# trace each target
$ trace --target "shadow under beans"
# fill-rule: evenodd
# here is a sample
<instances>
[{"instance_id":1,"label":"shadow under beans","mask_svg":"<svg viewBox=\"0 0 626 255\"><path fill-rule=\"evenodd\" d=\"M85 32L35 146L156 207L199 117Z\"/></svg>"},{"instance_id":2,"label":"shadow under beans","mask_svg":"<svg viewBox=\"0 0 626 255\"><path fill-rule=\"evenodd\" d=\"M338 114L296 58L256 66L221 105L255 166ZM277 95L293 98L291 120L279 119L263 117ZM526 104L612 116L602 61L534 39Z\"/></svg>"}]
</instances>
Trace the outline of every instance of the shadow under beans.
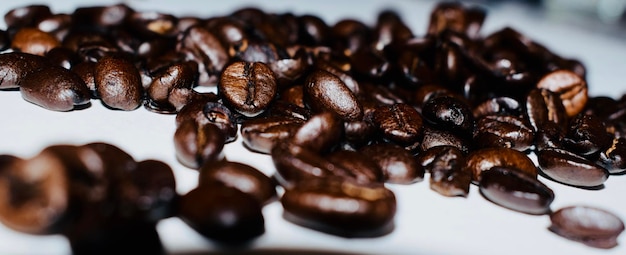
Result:
<instances>
[{"instance_id":1,"label":"shadow under beans","mask_svg":"<svg viewBox=\"0 0 626 255\"><path fill-rule=\"evenodd\" d=\"M592 190L596 191L597 190L601 190L605 188L605 185L603 184L596 186L589 187L579 186L569 184L561 182L552 178L544 173L543 171L539 171L538 174L543 177L553 182L561 184L567 186L581 189L588 190Z\"/></svg>"}]
</instances>

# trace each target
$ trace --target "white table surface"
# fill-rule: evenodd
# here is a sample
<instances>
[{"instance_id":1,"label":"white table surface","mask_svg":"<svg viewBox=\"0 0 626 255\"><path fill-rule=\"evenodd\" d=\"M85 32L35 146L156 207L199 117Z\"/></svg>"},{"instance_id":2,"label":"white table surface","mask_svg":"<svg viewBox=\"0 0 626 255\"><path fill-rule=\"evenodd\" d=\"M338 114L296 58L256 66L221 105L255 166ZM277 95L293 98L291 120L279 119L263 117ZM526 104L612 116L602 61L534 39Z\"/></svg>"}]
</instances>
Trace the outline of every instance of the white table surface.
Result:
<instances>
[{"instance_id":1,"label":"white table surface","mask_svg":"<svg viewBox=\"0 0 626 255\"><path fill-rule=\"evenodd\" d=\"M428 181L407 186L388 185L397 195L398 209L395 229L391 234L378 238L348 239L333 236L300 227L282 219L282 207L278 202L267 205L263 211L266 222L266 232L252 244L251 249L272 254L282 250L284 254L292 254L296 251L333 254L553 254L626 254L626 235L619 236L620 246L609 250L594 249L562 238L546 230L550 223L548 216L531 216L504 209L485 200L473 185L468 199L443 197L428 188ZM166 162L174 169L179 193L185 193L197 185L197 172L184 167L176 161L172 139L175 129L174 116L152 113L142 108L128 112L107 110L95 99L90 108L71 112L52 112L24 101L17 91L0 91L0 154L11 154L26 157L33 156L46 146L63 143L78 144L100 141L116 145L133 155L136 160L157 159ZM511 26L562 55L581 59L588 69L588 80L591 95L606 95L617 97L626 92L626 44L617 37L607 36L538 12L514 4L490 9L483 31L483 35L507 26ZM179 15L193 15L204 17L228 14L240 7L252 4L270 12L288 12L319 15L332 25L341 18L357 18L371 25L380 10L390 8L397 10L416 35L424 35L434 1L303 1L269 1L257 4L253 1L193 1L189 0L163 1L138 0L125 2L137 10L153 10ZM557 194L551 208L556 209L571 205L589 205L606 209L626 220L626 176L611 176L602 190L593 191L574 188L548 181L540 177ZM210 254L216 251L215 244L197 234L176 217L160 221L157 227L164 247L171 254ZM0 225L0 254L70 254L68 242L61 236L33 236L15 232ZM240 139L224 148L229 160L251 164L267 174L275 170L269 156L251 153L242 147ZM13 8L31 3L47 3L54 12L70 12L80 6L115 4L120 1L14 1L0 3L1 15Z\"/></svg>"}]
</instances>

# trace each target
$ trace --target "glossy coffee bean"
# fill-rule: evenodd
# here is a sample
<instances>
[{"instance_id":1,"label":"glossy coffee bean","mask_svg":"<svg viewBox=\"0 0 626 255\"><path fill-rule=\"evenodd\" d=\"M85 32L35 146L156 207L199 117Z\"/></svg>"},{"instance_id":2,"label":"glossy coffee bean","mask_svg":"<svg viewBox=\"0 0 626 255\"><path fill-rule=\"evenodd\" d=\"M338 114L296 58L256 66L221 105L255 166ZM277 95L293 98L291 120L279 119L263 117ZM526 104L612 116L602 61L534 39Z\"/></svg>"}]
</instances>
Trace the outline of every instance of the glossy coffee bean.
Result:
<instances>
[{"instance_id":1,"label":"glossy coffee bean","mask_svg":"<svg viewBox=\"0 0 626 255\"><path fill-rule=\"evenodd\" d=\"M304 123L300 127L293 135L290 141L295 144L309 149L315 152L320 153L327 152L334 146L338 144L343 134L343 123L337 116L330 112L324 112L313 116Z\"/></svg>"},{"instance_id":2,"label":"glossy coffee bean","mask_svg":"<svg viewBox=\"0 0 626 255\"><path fill-rule=\"evenodd\" d=\"M0 89L13 89L18 88L24 78L29 74L37 71L49 65L48 60L43 57L26 53L16 52L0 54Z\"/></svg>"},{"instance_id":3,"label":"glossy coffee bean","mask_svg":"<svg viewBox=\"0 0 626 255\"><path fill-rule=\"evenodd\" d=\"M467 104L453 97L445 96L441 96L432 99L426 102L423 107L422 112L423 118L435 127L440 129L449 130L460 135L466 135L471 133L474 127L473 113Z\"/></svg>"},{"instance_id":4,"label":"glossy coffee bean","mask_svg":"<svg viewBox=\"0 0 626 255\"><path fill-rule=\"evenodd\" d=\"M229 105L238 112L246 116L251 117L258 115L266 109L277 94L277 87L275 75L268 66L259 62L252 63L248 62L235 62L226 67L221 77L218 86L218 93L223 99L225 103Z\"/></svg>"},{"instance_id":5,"label":"glossy coffee bean","mask_svg":"<svg viewBox=\"0 0 626 255\"><path fill-rule=\"evenodd\" d=\"M280 200L284 209L283 217L289 221L302 226L334 235L349 237L372 237L385 235L394 228L394 220L396 209L396 202L395 195L381 184L364 184L351 181L344 181L332 179L322 179L303 183L292 189L286 190Z\"/></svg>"},{"instance_id":6,"label":"glossy coffee bean","mask_svg":"<svg viewBox=\"0 0 626 255\"><path fill-rule=\"evenodd\" d=\"M455 147L443 145L430 148L417 156L418 164L422 165L426 172L430 173L429 185L430 189L444 196L453 197L455 196L468 197L471 180L471 173L462 170L466 162L466 157L464 152Z\"/></svg>"},{"instance_id":7,"label":"glossy coffee bean","mask_svg":"<svg viewBox=\"0 0 626 255\"><path fill-rule=\"evenodd\" d=\"M467 157L467 164L464 170L472 173L472 183L480 183L481 179L481 173L496 166L505 167L516 169L530 176L536 177L538 172L537 168L531 159L525 154L519 151L508 148L489 147L473 151Z\"/></svg>"},{"instance_id":8,"label":"glossy coffee bean","mask_svg":"<svg viewBox=\"0 0 626 255\"><path fill-rule=\"evenodd\" d=\"M128 111L133 110L139 107L141 103L143 94L143 89L141 79L139 72L132 62L121 56L108 55L98 61L95 68L95 78L96 90L99 97L106 106L116 109Z\"/></svg>"},{"instance_id":9,"label":"glossy coffee bean","mask_svg":"<svg viewBox=\"0 0 626 255\"><path fill-rule=\"evenodd\" d=\"M563 141L565 136L565 132L563 131L562 127L556 124L551 122L547 122L543 127L536 132L535 137L535 150L539 151L543 150L547 148L564 148Z\"/></svg>"},{"instance_id":10,"label":"glossy coffee bean","mask_svg":"<svg viewBox=\"0 0 626 255\"><path fill-rule=\"evenodd\" d=\"M374 144L365 146L359 149L358 151L378 164L379 168L383 171L384 177L384 181L389 183L406 184L410 184L422 181L424 177L424 170L413 157L410 152L399 146L387 143L383 143L379 144Z\"/></svg>"},{"instance_id":11,"label":"glossy coffee bean","mask_svg":"<svg viewBox=\"0 0 626 255\"><path fill-rule=\"evenodd\" d=\"M479 32L486 15L486 11L482 9L474 7L466 7L461 3L452 2L448 3L443 3L437 4L431 12L430 21L428 27L428 34L435 35L448 30L467 34L469 37L473 37L477 36Z\"/></svg>"},{"instance_id":12,"label":"glossy coffee bean","mask_svg":"<svg viewBox=\"0 0 626 255\"><path fill-rule=\"evenodd\" d=\"M45 18L51 15L51 11L49 7L45 5L40 5L34 4L16 8L9 11L4 15L4 20L6 23L7 27L25 27L32 26L36 24L38 20Z\"/></svg>"},{"instance_id":13,"label":"glossy coffee bean","mask_svg":"<svg viewBox=\"0 0 626 255\"><path fill-rule=\"evenodd\" d=\"M351 171L355 177L356 181L365 183L376 182L383 182L383 178L384 176L382 171L379 167L378 164L369 158L363 156L358 152L350 150L337 150L327 155L328 160L331 162L341 166L346 169Z\"/></svg>"},{"instance_id":14,"label":"glossy coffee bean","mask_svg":"<svg viewBox=\"0 0 626 255\"><path fill-rule=\"evenodd\" d=\"M556 234L573 241L579 242L591 247L607 249L612 248L618 245L617 240L619 236L624 230L624 224L618 216L605 210L593 207L585 206L569 206L558 210L550 215L551 224L548 229Z\"/></svg>"},{"instance_id":15,"label":"glossy coffee bean","mask_svg":"<svg viewBox=\"0 0 626 255\"><path fill-rule=\"evenodd\" d=\"M609 147L612 142L612 136L608 133L605 125L602 120L595 116L583 114L578 114L570 122L567 134L563 140L564 146L574 153L584 156L586 156L594 154Z\"/></svg>"},{"instance_id":16,"label":"glossy coffee bean","mask_svg":"<svg viewBox=\"0 0 626 255\"><path fill-rule=\"evenodd\" d=\"M403 145L415 143L422 136L423 122L421 114L414 108L410 105L401 103L402 104L396 104L389 106L382 106L376 109L373 115L373 121L374 123L382 133L384 138L390 141Z\"/></svg>"},{"instance_id":17,"label":"glossy coffee bean","mask_svg":"<svg viewBox=\"0 0 626 255\"><path fill-rule=\"evenodd\" d=\"M178 49L186 53L190 59L198 63L199 77L198 83L202 86L214 84L216 83L218 75L225 67L229 59L226 49L221 44L216 35L200 25L195 25L190 27L182 33L177 48Z\"/></svg>"},{"instance_id":18,"label":"glossy coffee bean","mask_svg":"<svg viewBox=\"0 0 626 255\"><path fill-rule=\"evenodd\" d=\"M191 89L197 82L197 66L195 62L187 61L188 62L177 63L170 66L166 69L161 71L155 75L146 91L149 100L148 104L156 111L165 111L178 112L187 102L191 95Z\"/></svg>"},{"instance_id":19,"label":"glossy coffee bean","mask_svg":"<svg viewBox=\"0 0 626 255\"><path fill-rule=\"evenodd\" d=\"M237 133L238 129L236 117L230 109L224 105L216 102L207 102L204 106L202 111L206 119L207 123L215 125L221 130L225 137L225 142L228 143L234 141L237 137ZM203 123L206 121L202 121Z\"/></svg>"},{"instance_id":20,"label":"glossy coffee bean","mask_svg":"<svg viewBox=\"0 0 626 255\"><path fill-rule=\"evenodd\" d=\"M578 114L584 107L588 99L588 94L587 84L585 80L577 74L571 71L565 70L558 70L547 74L541 78L541 80L537 83L537 87L547 89L558 94L562 101L568 116L572 117Z\"/></svg>"},{"instance_id":21,"label":"glossy coffee bean","mask_svg":"<svg viewBox=\"0 0 626 255\"><path fill-rule=\"evenodd\" d=\"M185 166L194 169L199 169L204 163L224 159L223 149L225 141L225 137L222 131L216 125L210 124L199 124L192 120L188 120L181 123L177 128L174 134L174 145L178 161Z\"/></svg>"},{"instance_id":22,"label":"glossy coffee bean","mask_svg":"<svg viewBox=\"0 0 626 255\"><path fill-rule=\"evenodd\" d=\"M476 122L476 128L474 132L474 139L476 147L480 148L489 147L501 147L512 148L521 151L529 150L533 144L534 140L534 132L524 119L516 116L508 115L489 115L479 118Z\"/></svg>"},{"instance_id":23,"label":"glossy coffee bean","mask_svg":"<svg viewBox=\"0 0 626 255\"><path fill-rule=\"evenodd\" d=\"M360 94L362 89L360 83L349 74L350 65L346 64L339 67L329 61L324 60L319 58L315 64L315 68L323 70L334 75L342 81L345 85L353 94L358 95Z\"/></svg>"},{"instance_id":24,"label":"glossy coffee bean","mask_svg":"<svg viewBox=\"0 0 626 255\"><path fill-rule=\"evenodd\" d=\"M580 187L596 187L601 185L609 178L609 172L605 169L591 161L573 153L560 149L545 149L538 152L537 155L539 166L542 172L543 173L554 180L564 184Z\"/></svg>"},{"instance_id":25,"label":"glossy coffee bean","mask_svg":"<svg viewBox=\"0 0 626 255\"><path fill-rule=\"evenodd\" d=\"M473 115L475 119L488 115L519 115L522 111L522 105L516 99L509 97L497 97L484 101L473 108Z\"/></svg>"},{"instance_id":26,"label":"glossy coffee bean","mask_svg":"<svg viewBox=\"0 0 626 255\"><path fill-rule=\"evenodd\" d=\"M442 146L451 146L455 147L465 153L468 153L473 146L470 140L463 138L459 136L455 135L449 131L441 130L426 126L423 131L423 135L422 140L420 143L420 147L421 151L426 151L433 147Z\"/></svg>"},{"instance_id":27,"label":"glossy coffee bean","mask_svg":"<svg viewBox=\"0 0 626 255\"><path fill-rule=\"evenodd\" d=\"M207 185L223 185L237 189L257 199L262 206L276 199L276 190L273 181L263 173L257 169L249 165L237 162L233 162L225 160L220 160L222 161L211 162L202 166L199 170L199 181L198 185L202 186Z\"/></svg>"},{"instance_id":28,"label":"glossy coffee bean","mask_svg":"<svg viewBox=\"0 0 626 255\"><path fill-rule=\"evenodd\" d=\"M374 40L372 44L375 49L381 51L385 49L385 47L392 44L404 42L414 36L410 28L406 25L397 12L390 10L384 10L379 13L377 18L375 27L373 28Z\"/></svg>"},{"instance_id":29,"label":"glossy coffee bean","mask_svg":"<svg viewBox=\"0 0 626 255\"><path fill-rule=\"evenodd\" d=\"M81 78L77 75L69 70L59 66L50 66L30 74L24 77L20 85L20 91L23 98L27 101L53 111L69 111L77 107L87 105L90 101L90 94L89 90Z\"/></svg>"},{"instance_id":30,"label":"glossy coffee bean","mask_svg":"<svg viewBox=\"0 0 626 255\"><path fill-rule=\"evenodd\" d=\"M341 19L331 27L331 33L335 44L334 49L340 51L349 56L354 52L363 47L366 47L371 40L371 29L367 25L362 22L358 20L352 19Z\"/></svg>"},{"instance_id":31,"label":"glossy coffee bean","mask_svg":"<svg viewBox=\"0 0 626 255\"><path fill-rule=\"evenodd\" d=\"M604 150L600 152L599 157L597 161L598 164L608 170L612 174L620 174L626 172L626 138L622 137L614 138L611 146Z\"/></svg>"},{"instance_id":32,"label":"glossy coffee bean","mask_svg":"<svg viewBox=\"0 0 626 255\"><path fill-rule=\"evenodd\" d=\"M62 47L56 47L49 50L45 55L50 63L58 65L67 69L71 69L72 67L80 62L79 56L74 52L69 49Z\"/></svg>"},{"instance_id":33,"label":"glossy coffee bean","mask_svg":"<svg viewBox=\"0 0 626 255\"><path fill-rule=\"evenodd\" d=\"M53 36L36 28L20 28L16 33L13 38L11 42L11 48L16 51L21 52L42 56L52 49L56 47L60 46L60 42Z\"/></svg>"},{"instance_id":34,"label":"glossy coffee bean","mask_svg":"<svg viewBox=\"0 0 626 255\"><path fill-rule=\"evenodd\" d=\"M535 215L540 215L550 213L550 206L555 196L554 192L548 187L533 176L528 175L516 169L497 166L481 173L481 180L479 185L479 189L482 196L494 203L503 207L520 212Z\"/></svg>"},{"instance_id":35,"label":"glossy coffee bean","mask_svg":"<svg viewBox=\"0 0 626 255\"><path fill-rule=\"evenodd\" d=\"M344 140L345 144L349 145L355 148L358 148L362 146L367 145L370 141L370 137L376 134L377 130L376 126L369 121L363 120L361 121L344 122Z\"/></svg>"},{"instance_id":36,"label":"glossy coffee bean","mask_svg":"<svg viewBox=\"0 0 626 255\"><path fill-rule=\"evenodd\" d=\"M216 94L212 92L204 93L196 93L192 92L192 96L188 100L187 104L180 109L176 115L176 125L179 126L183 122L190 120L190 121L194 121L200 124L205 124L210 123L205 114L204 109L208 103L218 103L219 98Z\"/></svg>"},{"instance_id":37,"label":"glossy coffee bean","mask_svg":"<svg viewBox=\"0 0 626 255\"><path fill-rule=\"evenodd\" d=\"M253 197L234 188L221 185L202 185L181 196L180 202L178 210L178 215L184 222L203 236L216 241L228 244L233 244L247 242L262 235L265 231L265 221L263 216L261 203ZM228 218L223 216L228 214Z\"/></svg>"},{"instance_id":38,"label":"glossy coffee bean","mask_svg":"<svg viewBox=\"0 0 626 255\"><path fill-rule=\"evenodd\" d=\"M362 48L353 53L350 57L351 65L351 71L360 77L366 77L372 79L378 79L384 76L390 71L390 65L385 56L374 50L369 48Z\"/></svg>"},{"instance_id":39,"label":"glossy coffee bean","mask_svg":"<svg viewBox=\"0 0 626 255\"><path fill-rule=\"evenodd\" d=\"M567 113L560 96L558 94L547 89L533 89L528 94L526 98L526 113L532 127L536 131L542 130L548 121L555 124L564 130L567 125Z\"/></svg>"},{"instance_id":40,"label":"glossy coffee bean","mask_svg":"<svg viewBox=\"0 0 626 255\"><path fill-rule=\"evenodd\" d=\"M321 70L315 70L306 79L304 87L304 94L306 102L313 110L318 112L327 111L332 112L336 114L345 121L352 121L361 119L363 115L362 108L355 96L347 86L336 76L328 72Z\"/></svg>"},{"instance_id":41,"label":"glossy coffee bean","mask_svg":"<svg viewBox=\"0 0 626 255\"><path fill-rule=\"evenodd\" d=\"M158 222L159 220L174 216L175 203L179 197L176 190L176 180L172 168L167 164L161 161L155 160L144 160L138 162L135 170L130 173L133 183L136 187L138 192L137 206L142 212L144 219L149 222Z\"/></svg>"},{"instance_id":42,"label":"glossy coffee bean","mask_svg":"<svg viewBox=\"0 0 626 255\"><path fill-rule=\"evenodd\" d=\"M243 145L247 148L255 152L269 154L274 146L276 144L280 141L289 138L295 134L303 123L303 120L288 117L274 116L275 117L258 118L245 121L241 126L241 133Z\"/></svg>"}]
</instances>

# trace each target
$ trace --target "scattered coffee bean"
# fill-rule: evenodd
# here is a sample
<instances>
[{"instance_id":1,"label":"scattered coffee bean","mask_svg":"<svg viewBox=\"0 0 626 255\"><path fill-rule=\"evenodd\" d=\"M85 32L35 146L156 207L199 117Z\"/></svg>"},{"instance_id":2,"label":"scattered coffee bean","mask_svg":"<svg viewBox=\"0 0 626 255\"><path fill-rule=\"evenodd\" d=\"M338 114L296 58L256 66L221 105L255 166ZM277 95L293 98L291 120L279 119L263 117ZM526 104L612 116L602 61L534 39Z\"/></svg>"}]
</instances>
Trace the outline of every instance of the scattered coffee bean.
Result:
<instances>
[{"instance_id":1,"label":"scattered coffee bean","mask_svg":"<svg viewBox=\"0 0 626 255\"><path fill-rule=\"evenodd\" d=\"M601 185L609 178L609 172L605 169L591 161L583 157L562 149L555 149L549 148L538 152L537 155L538 163L542 173L557 181L568 185L584 187L596 187Z\"/></svg>"},{"instance_id":2,"label":"scattered coffee bean","mask_svg":"<svg viewBox=\"0 0 626 255\"><path fill-rule=\"evenodd\" d=\"M410 184L422 181L424 177L424 170L413 157L410 152L399 146L387 143L382 143L365 146L359 149L359 152L363 154L366 157L373 159L378 165L383 172L385 182L401 184Z\"/></svg>"},{"instance_id":3,"label":"scattered coffee bean","mask_svg":"<svg viewBox=\"0 0 626 255\"><path fill-rule=\"evenodd\" d=\"M95 80L96 90L99 97L105 105L114 109L126 110L127 111L133 110L140 106L143 93L143 89L140 75L136 67L128 59L118 56L110 55L104 57L97 62L95 69Z\"/></svg>"},{"instance_id":4,"label":"scattered coffee bean","mask_svg":"<svg viewBox=\"0 0 626 255\"><path fill-rule=\"evenodd\" d=\"M276 79L271 69L265 64L258 62L253 63L247 62L236 62L226 67L221 77L218 86L219 95L223 98L226 103L234 108L238 112L246 116L251 117L258 115L263 112L274 98L277 92L277 88Z\"/></svg>"},{"instance_id":5,"label":"scattered coffee bean","mask_svg":"<svg viewBox=\"0 0 626 255\"><path fill-rule=\"evenodd\" d=\"M25 76L20 85L20 91L22 96L25 100L50 110L57 111L69 111L77 107L83 106L90 103L90 94L89 90L81 78L77 75L69 70L59 66L50 66Z\"/></svg>"},{"instance_id":6,"label":"scattered coffee bean","mask_svg":"<svg viewBox=\"0 0 626 255\"><path fill-rule=\"evenodd\" d=\"M226 138L221 130L216 125L210 124L199 124L192 120L188 120L183 122L178 126L174 135L174 145L176 152L176 156L180 163L187 167L194 169L199 169L204 163L224 159L223 149Z\"/></svg>"},{"instance_id":7,"label":"scattered coffee bean","mask_svg":"<svg viewBox=\"0 0 626 255\"><path fill-rule=\"evenodd\" d=\"M551 225L548 229L553 232L568 239L579 242L592 247L607 249L612 248L618 245L617 240L618 236L624 231L624 223L614 214L605 210L587 206L571 206L569 207L561 208L550 215Z\"/></svg>"},{"instance_id":8,"label":"scattered coffee bean","mask_svg":"<svg viewBox=\"0 0 626 255\"><path fill-rule=\"evenodd\" d=\"M467 164L464 170L472 173L472 182L476 183L480 183L481 179L481 173L497 166L513 168L536 178L538 172L537 168L531 159L525 154L514 149L508 148L488 147L470 152L467 158Z\"/></svg>"},{"instance_id":9,"label":"scattered coffee bean","mask_svg":"<svg viewBox=\"0 0 626 255\"><path fill-rule=\"evenodd\" d=\"M270 178L254 167L241 163L222 160L221 161L211 162L203 165L199 170L199 186L208 185L223 185L237 189L256 198L262 205L266 204L274 200L277 196L275 186Z\"/></svg>"}]
</instances>

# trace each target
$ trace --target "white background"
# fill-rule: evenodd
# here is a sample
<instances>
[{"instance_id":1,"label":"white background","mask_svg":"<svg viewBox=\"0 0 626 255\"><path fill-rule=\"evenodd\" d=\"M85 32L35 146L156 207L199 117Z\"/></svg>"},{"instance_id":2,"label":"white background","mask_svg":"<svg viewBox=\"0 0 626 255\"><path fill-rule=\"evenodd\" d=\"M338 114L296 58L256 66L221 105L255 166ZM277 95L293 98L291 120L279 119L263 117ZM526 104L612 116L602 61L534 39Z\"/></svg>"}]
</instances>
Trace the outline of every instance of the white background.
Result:
<instances>
[{"instance_id":1,"label":"white background","mask_svg":"<svg viewBox=\"0 0 626 255\"><path fill-rule=\"evenodd\" d=\"M297 251L336 254L577 254L626 254L626 234L619 237L621 245L608 251L591 248L559 237L547 230L550 223L548 216L531 216L507 210L490 203L481 197L476 186L472 186L468 199L443 197L428 188L428 181L407 186L389 185L399 199L395 231L386 236L377 238L351 239L341 238L302 228L287 222L281 218L282 208L278 202L265 206L266 233L254 242L250 248L272 254L280 251L290 255ZM114 111L105 108L95 99L90 108L71 112L52 112L24 101L17 91L0 91L0 154L11 154L26 157L33 156L46 146L62 143L79 144L100 141L116 145L133 155L136 160L157 159L170 164L175 171L179 193L184 194L196 185L197 172L184 167L175 160L172 138L175 130L174 116L152 113L142 108L130 112ZM483 31L483 35L507 26L511 26L562 55L580 59L587 66L590 94L618 97L626 91L626 45L616 37L595 32L599 29L583 29L556 17L514 5L508 5L490 9ZM333 1L319 1L268 1L259 6L270 12L292 12L296 14L314 14L323 17L328 24L333 24L341 18L356 18L372 25L380 9L390 8L397 10L416 35L422 36L426 29L429 15L435 1ZM592 191L573 188L551 182L539 177L557 194L552 209L573 205L590 205L606 209L626 220L626 176L610 176L603 190ZM255 1L145 1L125 1L136 10L164 12L179 15L193 15L203 17L228 14ZM61 236L34 236L17 233L0 225L0 254L70 254L68 242ZM164 245L169 254L212 253L216 251L213 243L197 234L178 219L172 218L159 223L158 230ZM242 147L240 139L224 148L228 159L251 164L269 175L275 170L269 156L250 153ZM79 6L102 4L114 4L120 1L48 1L54 12L70 12ZM35 1L14 1L0 4L0 14Z\"/></svg>"}]
</instances>

